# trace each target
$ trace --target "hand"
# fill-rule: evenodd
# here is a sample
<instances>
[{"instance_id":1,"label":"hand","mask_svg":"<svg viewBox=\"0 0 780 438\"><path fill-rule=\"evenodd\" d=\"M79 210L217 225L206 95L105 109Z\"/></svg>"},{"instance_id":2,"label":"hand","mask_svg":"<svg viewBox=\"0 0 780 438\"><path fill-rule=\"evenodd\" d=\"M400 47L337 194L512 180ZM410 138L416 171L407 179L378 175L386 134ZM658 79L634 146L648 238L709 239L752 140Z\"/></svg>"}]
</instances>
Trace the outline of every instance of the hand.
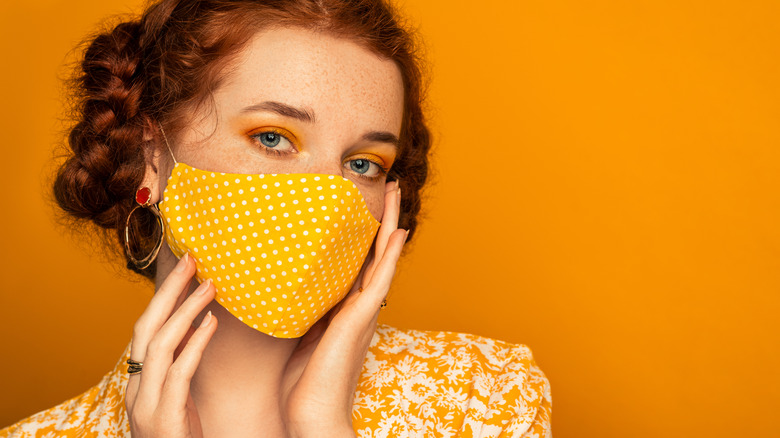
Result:
<instances>
[{"instance_id":1,"label":"hand","mask_svg":"<svg viewBox=\"0 0 780 438\"><path fill-rule=\"evenodd\" d=\"M408 233L402 229L397 229L400 206L400 192L395 181L386 185L385 208L381 225L377 235L373 255L365 263L350 293L330 312L313 326L303 337L287 364L282 384L282 410L290 437L335 437L354 436L351 417L352 405L363 362L375 330L380 307L388 292L395 272L396 265Z\"/></svg>"},{"instance_id":2,"label":"hand","mask_svg":"<svg viewBox=\"0 0 780 438\"><path fill-rule=\"evenodd\" d=\"M202 437L198 414L190 394L190 381L200 361L202 353L217 328L217 319L209 312L196 330L191 326L195 318L215 296L215 289L210 280L203 283L187 298L187 293L195 271L195 261L185 254L156 293L134 327L130 358L143 363L143 372L129 376L125 402L132 436L136 438L153 437Z\"/></svg>"}]
</instances>

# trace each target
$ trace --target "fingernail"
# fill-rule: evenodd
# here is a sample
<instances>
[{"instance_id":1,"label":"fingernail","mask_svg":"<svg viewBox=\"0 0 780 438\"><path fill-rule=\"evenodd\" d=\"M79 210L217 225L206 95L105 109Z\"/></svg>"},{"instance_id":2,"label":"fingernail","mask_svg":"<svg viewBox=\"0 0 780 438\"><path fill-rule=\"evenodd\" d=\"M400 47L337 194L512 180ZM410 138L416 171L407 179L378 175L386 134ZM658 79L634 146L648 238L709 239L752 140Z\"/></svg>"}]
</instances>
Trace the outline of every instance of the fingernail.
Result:
<instances>
[{"instance_id":1,"label":"fingernail","mask_svg":"<svg viewBox=\"0 0 780 438\"><path fill-rule=\"evenodd\" d=\"M200 325L200 327L204 327L208 326L212 319L212 313L210 310L205 317L203 319Z\"/></svg>"},{"instance_id":2,"label":"fingernail","mask_svg":"<svg viewBox=\"0 0 780 438\"><path fill-rule=\"evenodd\" d=\"M176 272L183 272L186 268L188 263L188 259L189 259L188 253L185 253L184 255L179 261L175 269Z\"/></svg>"},{"instance_id":3,"label":"fingernail","mask_svg":"<svg viewBox=\"0 0 780 438\"><path fill-rule=\"evenodd\" d=\"M193 295L203 295L207 291L209 286L212 282L212 280L208 278L205 282L201 283L198 287L193 293Z\"/></svg>"},{"instance_id":4,"label":"fingernail","mask_svg":"<svg viewBox=\"0 0 780 438\"><path fill-rule=\"evenodd\" d=\"M410 229L409 231L407 228L406 233L404 239L404 243L405 243L408 237Z\"/></svg>"},{"instance_id":5,"label":"fingernail","mask_svg":"<svg viewBox=\"0 0 780 438\"><path fill-rule=\"evenodd\" d=\"M400 185L397 190L397 203L399 207L401 204L401 190Z\"/></svg>"}]
</instances>

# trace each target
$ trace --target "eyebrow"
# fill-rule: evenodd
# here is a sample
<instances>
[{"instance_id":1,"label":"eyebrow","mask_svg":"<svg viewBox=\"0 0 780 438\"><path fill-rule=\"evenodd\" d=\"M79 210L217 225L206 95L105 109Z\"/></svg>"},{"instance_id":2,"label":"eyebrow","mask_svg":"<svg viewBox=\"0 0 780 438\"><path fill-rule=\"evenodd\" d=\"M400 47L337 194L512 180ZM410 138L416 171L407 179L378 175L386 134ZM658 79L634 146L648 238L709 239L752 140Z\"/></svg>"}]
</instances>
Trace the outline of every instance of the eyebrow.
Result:
<instances>
[{"instance_id":1,"label":"eyebrow","mask_svg":"<svg viewBox=\"0 0 780 438\"><path fill-rule=\"evenodd\" d=\"M313 111L309 111L308 109L301 109L293 107L283 103L272 101L266 101L261 103L248 106L242 109L242 113L258 111L267 111L276 113L282 116L293 118L308 123L314 123L315 119Z\"/></svg>"},{"instance_id":2,"label":"eyebrow","mask_svg":"<svg viewBox=\"0 0 780 438\"><path fill-rule=\"evenodd\" d=\"M382 142L392 144L395 148L399 148L400 144L399 138L393 134L389 132L383 131L372 131L363 135L362 139L366 141L377 142Z\"/></svg>"},{"instance_id":3,"label":"eyebrow","mask_svg":"<svg viewBox=\"0 0 780 438\"><path fill-rule=\"evenodd\" d=\"M303 108L296 108L280 102L270 101L266 101L261 103L248 106L241 110L242 113L261 111L267 111L275 113L282 116L291 118L309 123L315 123L316 119L313 111ZM400 145L400 139L395 135L386 131L371 131L362 135L362 140L367 141L388 143L392 145L397 149Z\"/></svg>"}]
</instances>

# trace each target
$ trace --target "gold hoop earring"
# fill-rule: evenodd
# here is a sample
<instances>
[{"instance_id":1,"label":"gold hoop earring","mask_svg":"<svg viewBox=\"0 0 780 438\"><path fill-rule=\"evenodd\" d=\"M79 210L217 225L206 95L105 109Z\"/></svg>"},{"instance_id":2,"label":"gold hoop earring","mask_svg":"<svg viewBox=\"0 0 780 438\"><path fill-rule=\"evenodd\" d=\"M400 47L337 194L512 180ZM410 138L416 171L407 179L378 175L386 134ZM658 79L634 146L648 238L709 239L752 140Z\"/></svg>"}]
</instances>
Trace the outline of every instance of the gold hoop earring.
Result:
<instances>
[{"instance_id":1,"label":"gold hoop earring","mask_svg":"<svg viewBox=\"0 0 780 438\"><path fill-rule=\"evenodd\" d=\"M165 224L162 216L156 204L151 204L151 190L147 187L143 187L137 190L135 197L136 205L128 215L126 221L124 242L127 256L134 265L140 270L147 269L155 260L161 247L164 237L164 229ZM132 215L138 208L144 208L152 212L156 218L160 228L160 236L153 249L148 255L141 259L134 258L130 246L130 219Z\"/></svg>"}]
</instances>

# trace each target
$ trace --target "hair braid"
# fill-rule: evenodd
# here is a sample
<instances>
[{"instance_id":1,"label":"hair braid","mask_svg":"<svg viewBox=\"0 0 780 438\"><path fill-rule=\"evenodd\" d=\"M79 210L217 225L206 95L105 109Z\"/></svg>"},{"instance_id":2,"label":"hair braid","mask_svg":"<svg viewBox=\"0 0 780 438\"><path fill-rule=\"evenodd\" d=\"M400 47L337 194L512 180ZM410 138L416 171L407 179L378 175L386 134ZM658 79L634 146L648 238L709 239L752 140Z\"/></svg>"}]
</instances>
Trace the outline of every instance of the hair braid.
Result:
<instances>
[{"instance_id":1,"label":"hair braid","mask_svg":"<svg viewBox=\"0 0 780 438\"><path fill-rule=\"evenodd\" d=\"M63 210L76 218L89 220L106 231L116 231L122 239L125 222L133 206L135 190L142 184L145 168L144 127L148 119L140 107L144 86L139 40L141 29L140 21L122 22L110 31L97 36L86 49L75 81L76 87L78 122L70 131L68 144L72 153L59 169L54 182L55 200ZM134 230L142 236L152 236L142 231L151 227L151 218L139 215L133 224ZM142 248L148 237L132 245Z\"/></svg>"}]
</instances>

